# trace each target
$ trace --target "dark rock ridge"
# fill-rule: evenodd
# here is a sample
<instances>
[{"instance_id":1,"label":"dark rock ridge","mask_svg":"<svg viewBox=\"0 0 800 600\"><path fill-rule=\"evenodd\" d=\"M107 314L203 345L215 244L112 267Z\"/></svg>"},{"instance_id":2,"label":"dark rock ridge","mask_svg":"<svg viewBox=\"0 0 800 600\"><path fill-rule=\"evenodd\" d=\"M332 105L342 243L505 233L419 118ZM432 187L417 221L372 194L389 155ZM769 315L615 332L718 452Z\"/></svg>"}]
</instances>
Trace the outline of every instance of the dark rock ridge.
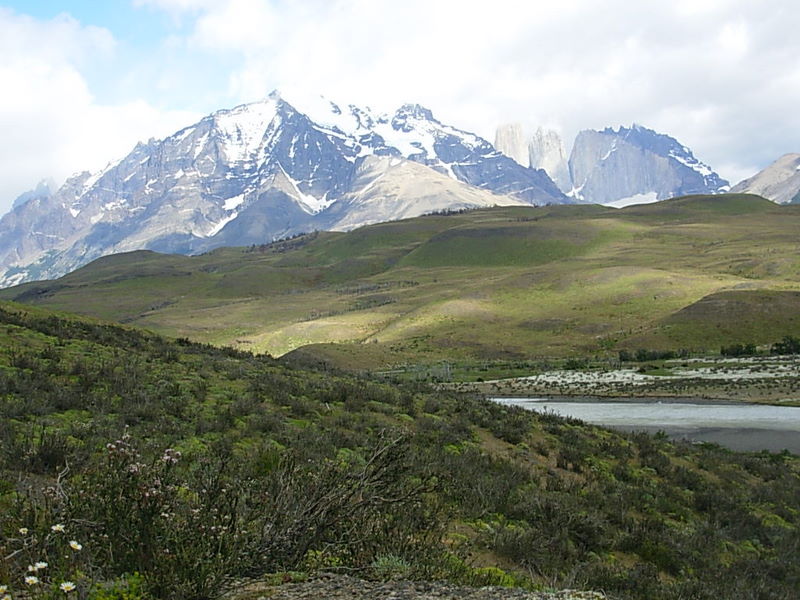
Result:
<instances>
[{"instance_id":1,"label":"dark rock ridge","mask_svg":"<svg viewBox=\"0 0 800 600\"><path fill-rule=\"evenodd\" d=\"M297 233L318 230L339 230L441 210L509 204L540 204L570 202L544 171L523 167L477 136L439 122L425 107L408 103L389 116L351 105L344 107L318 97L291 103L276 91L264 100L216 112L166 138L138 144L131 153L97 173L75 175L55 192L40 190L15 203L14 209L0 220L0 285L6 286L37 279L57 277L104 254L141 249L193 254L222 246L262 243Z\"/></svg>"}]
</instances>

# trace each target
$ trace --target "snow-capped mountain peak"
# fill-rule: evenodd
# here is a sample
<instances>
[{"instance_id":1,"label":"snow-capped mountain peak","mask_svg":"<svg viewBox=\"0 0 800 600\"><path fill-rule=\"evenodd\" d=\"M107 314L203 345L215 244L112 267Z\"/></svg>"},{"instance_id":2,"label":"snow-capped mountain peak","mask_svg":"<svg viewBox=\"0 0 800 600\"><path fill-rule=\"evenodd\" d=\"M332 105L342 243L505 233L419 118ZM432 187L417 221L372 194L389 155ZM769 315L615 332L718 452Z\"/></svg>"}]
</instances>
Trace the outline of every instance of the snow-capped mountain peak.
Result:
<instances>
[{"instance_id":1,"label":"snow-capped mountain peak","mask_svg":"<svg viewBox=\"0 0 800 600\"><path fill-rule=\"evenodd\" d=\"M309 230L343 228L446 208L516 203L539 204L568 201L543 171L525 168L497 152L492 145L477 136L440 122L427 107L407 103L391 114L376 114L371 109L332 101L319 95L297 95L277 90L262 100L215 112L161 140L138 144L129 154L94 174L82 174L67 181L57 192L17 206L0 221L0 285L61 274L101 255L143 248L162 251L190 253L225 245L246 245Z\"/></svg>"},{"instance_id":2,"label":"snow-capped mountain peak","mask_svg":"<svg viewBox=\"0 0 800 600\"><path fill-rule=\"evenodd\" d=\"M392 119L392 125L394 129L405 131L412 131L414 128L414 122L424 121L439 124L430 110L418 104L403 104L396 112Z\"/></svg>"},{"instance_id":3,"label":"snow-capped mountain peak","mask_svg":"<svg viewBox=\"0 0 800 600\"><path fill-rule=\"evenodd\" d=\"M219 134L222 145L222 149L229 163L244 161L252 158L258 150L263 140L267 125L276 117L279 100L268 98L262 101L241 105L229 110L218 111L211 116L214 130Z\"/></svg>"}]
</instances>

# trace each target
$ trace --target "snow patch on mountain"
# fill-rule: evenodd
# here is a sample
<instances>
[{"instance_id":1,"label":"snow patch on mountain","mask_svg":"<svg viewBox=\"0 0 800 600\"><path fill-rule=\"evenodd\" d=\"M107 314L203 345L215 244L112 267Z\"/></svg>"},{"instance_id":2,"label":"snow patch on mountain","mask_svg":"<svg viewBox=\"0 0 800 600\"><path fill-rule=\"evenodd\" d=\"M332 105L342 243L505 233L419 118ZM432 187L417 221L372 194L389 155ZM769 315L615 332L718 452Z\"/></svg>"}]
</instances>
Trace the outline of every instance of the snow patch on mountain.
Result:
<instances>
[{"instance_id":1,"label":"snow patch on mountain","mask_svg":"<svg viewBox=\"0 0 800 600\"><path fill-rule=\"evenodd\" d=\"M670 151L669 156L685 166L697 172L705 177L711 176L713 174L713 170L707 165L694 158L688 148L684 147L682 153L675 152L674 150Z\"/></svg>"},{"instance_id":2,"label":"snow patch on mountain","mask_svg":"<svg viewBox=\"0 0 800 600\"><path fill-rule=\"evenodd\" d=\"M243 193L224 200L223 209L227 211L233 210L240 206L245 200L246 195L247 194Z\"/></svg>"},{"instance_id":3,"label":"snow patch on mountain","mask_svg":"<svg viewBox=\"0 0 800 600\"><path fill-rule=\"evenodd\" d=\"M229 223L235 219L239 216L239 212L235 212L230 215L223 218L210 229L205 235L205 237L213 237L218 233Z\"/></svg>"},{"instance_id":4,"label":"snow patch on mountain","mask_svg":"<svg viewBox=\"0 0 800 600\"><path fill-rule=\"evenodd\" d=\"M262 101L238 106L229 110L220 111L214 114L213 119L215 127L223 136L222 149L229 163L242 162L252 158L260 146L265 134L265 125L271 122L276 115L276 101L270 97Z\"/></svg>"},{"instance_id":5,"label":"snow patch on mountain","mask_svg":"<svg viewBox=\"0 0 800 600\"><path fill-rule=\"evenodd\" d=\"M636 194L632 196L609 202L603 204L604 206L616 208L623 208L628 206L654 203L659 201L658 193L654 191L646 193Z\"/></svg>"}]
</instances>

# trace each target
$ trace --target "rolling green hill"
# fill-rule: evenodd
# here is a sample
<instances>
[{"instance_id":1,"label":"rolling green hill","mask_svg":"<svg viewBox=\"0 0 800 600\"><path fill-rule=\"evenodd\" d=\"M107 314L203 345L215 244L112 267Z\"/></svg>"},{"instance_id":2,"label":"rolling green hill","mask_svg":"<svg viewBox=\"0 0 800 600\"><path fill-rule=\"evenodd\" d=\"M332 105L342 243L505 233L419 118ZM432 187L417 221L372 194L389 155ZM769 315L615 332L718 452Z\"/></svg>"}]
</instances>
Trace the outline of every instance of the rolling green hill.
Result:
<instances>
[{"instance_id":1,"label":"rolling green hill","mask_svg":"<svg viewBox=\"0 0 800 600\"><path fill-rule=\"evenodd\" d=\"M795 206L779 206L754 195L691 196L622 210L593 206L513 207L425 217L371 226L348 233L317 233L258 247L224 249L193 257L161 255L143 251L103 258L56 281L32 283L0 291L1 298L138 325L168 335L281 356L302 347L304 356L318 356L345 366L368 368L406 362L588 355L642 347L717 351L722 344L744 343L769 344L786 335L800 335L796 292L800 290L800 210ZM714 298L728 298L733 293L736 299L717 312ZM753 310L766 300L776 309Z\"/></svg>"},{"instance_id":2,"label":"rolling green hill","mask_svg":"<svg viewBox=\"0 0 800 600\"><path fill-rule=\"evenodd\" d=\"M171 341L141 330L0 302L0 584L16 598L31 590L43 597L65 597L58 585L69 580L77 588L73 596L93 600L211 600L244 578L281 582L319 571L342 571L369 578L445 579L468 584L603 590L614 599L792 598L800 583L800 564L796 559L800 518L800 462L790 454L736 454L717 447L670 443L665 437L621 433L414 384L389 385L367 377L307 369L272 358L180 340ZM245 600L256 596L229 594L230 599Z\"/></svg>"}]
</instances>

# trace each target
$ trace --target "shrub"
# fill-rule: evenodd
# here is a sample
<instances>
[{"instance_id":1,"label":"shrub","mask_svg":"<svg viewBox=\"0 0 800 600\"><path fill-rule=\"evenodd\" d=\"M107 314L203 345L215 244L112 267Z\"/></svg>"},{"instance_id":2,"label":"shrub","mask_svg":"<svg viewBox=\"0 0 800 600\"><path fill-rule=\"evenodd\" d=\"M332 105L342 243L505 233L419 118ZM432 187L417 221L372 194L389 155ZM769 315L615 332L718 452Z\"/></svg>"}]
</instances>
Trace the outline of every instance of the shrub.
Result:
<instances>
[{"instance_id":1,"label":"shrub","mask_svg":"<svg viewBox=\"0 0 800 600\"><path fill-rule=\"evenodd\" d=\"M745 344L733 344L729 346L722 346L719 353L723 356L735 357L744 356L751 356L757 354L757 350L755 344L751 343Z\"/></svg>"},{"instance_id":2,"label":"shrub","mask_svg":"<svg viewBox=\"0 0 800 600\"><path fill-rule=\"evenodd\" d=\"M800 339L790 336L786 336L779 342L774 343L771 347L771 353L779 355L800 354Z\"/></svg>"},{"instance_id":3,"label":"shrub","mask_svg":"<svg viewBox=\"0 0 800 600\"><path fill-rule=\"evenodd\" d=\"M131 573L139 573L145 591L155 597L196 600L215 597L231 577L293 569L312 556L331 556L334 564L368 566L382 556L428 556L438 545L445 525L439 510L424 500L431 487L425 480L409 480L406 437L385 438L357 461L311 460L288 454L257 478L248 464L237 465L225 443L189 463L174 448L153 454L140 450L127 434L106 447L106 455L91 468L66 480L66 469L53 488L21 496L2 523L5 538L0 548L6 558L0 577L9 578L17 587L25 587L26 566L45 561L52 566L38 579L49 585L71 580L86 594L95 581L112 581ZM129 578L102 591L109 598L134 598L139 593ZM65 554L74 558L68 565L58 561ZM25 529L24 539L9 533ZM59 531L49 529L52 524L59 524ZM70 548L71 540L80 547Z\"/></svg>"}]
</instances>

